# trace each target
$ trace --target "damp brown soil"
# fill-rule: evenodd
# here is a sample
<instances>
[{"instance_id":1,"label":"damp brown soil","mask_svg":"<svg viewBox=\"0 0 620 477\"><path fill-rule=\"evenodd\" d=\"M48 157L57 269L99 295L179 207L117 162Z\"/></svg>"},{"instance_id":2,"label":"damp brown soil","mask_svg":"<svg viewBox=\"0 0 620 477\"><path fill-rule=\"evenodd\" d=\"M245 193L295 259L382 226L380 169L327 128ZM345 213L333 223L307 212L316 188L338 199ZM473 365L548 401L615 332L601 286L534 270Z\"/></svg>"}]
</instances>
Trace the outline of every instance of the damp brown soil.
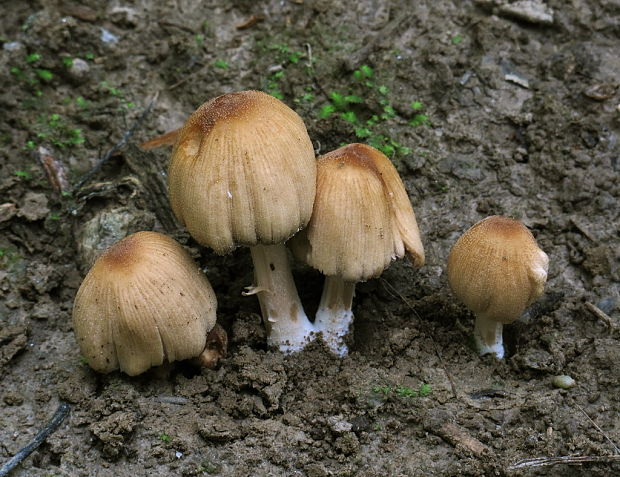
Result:
<instances>
[{"instance_id":1,"label":"damp brown soil","mask_svg":"<svg viewBox=\"0 0 620 477\"><path fill-rule=\"evenodd\" d=\"M42 0L4 3L0 23L0 386L0 465L30 441L63 401L71 405L71 413L54 434L10 474L17 476L183 476L216 475L226 476L613 475L620 473L620 306L619 246L620 8L614 0L559 2L362 0L358 2L316 0L258 1L78 2ZM175 221L167 201L165 176L170 149L140 150L137 144L179 127L201 103L226 92L259 88L281 98L303 117L318 154L352 142L366 142L382 148L398 168L417 214L428 261L420 269L398 260L379 278L357 285L349 357L337 359L319 342L290 357L268 349L256 299L240 295L253 279L247 248L222 258L195 243ZM132 378L117 372L99 376L82 359L72 331L71 310L76 290L94 258L118 239L137 230L157 230L178 238L206 272L218 296L218 320L229 335L229 354L214 371L176 362ZM505 327L506 360L478 356L470 344L474 317L449 293L444 266L451 246L468 227L490 214L515 217L527 225L551 260L545 294L515 323ZM322 276L298 263L293 270L305 308L312 317L321 294ZM588 463L516 468L518 463L537 457L592 457ZM557 375L571 375L576 386L562 390L551 383ZM120 144L98 170L86 176L115 144ZM531 11L514 14L527 2Z\"/></svg>"}]
</instances>

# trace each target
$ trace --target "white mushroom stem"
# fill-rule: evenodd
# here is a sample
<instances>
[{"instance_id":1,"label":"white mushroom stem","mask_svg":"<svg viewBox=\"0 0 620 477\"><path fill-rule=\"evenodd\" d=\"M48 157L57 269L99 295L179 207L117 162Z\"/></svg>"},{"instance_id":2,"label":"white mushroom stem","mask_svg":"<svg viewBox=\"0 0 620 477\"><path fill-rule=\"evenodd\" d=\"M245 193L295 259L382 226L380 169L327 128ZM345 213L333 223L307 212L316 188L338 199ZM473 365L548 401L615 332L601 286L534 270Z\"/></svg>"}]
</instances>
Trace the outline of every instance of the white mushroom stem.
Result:
<instances>
[{"instance_id":1,"label":"white mushroom stem","mask_svg":"<svg viewBox=\"0 0 620 477\"><path fill-rule=\"evenodd\" d=\"M476 316L474 330L474 336L480 356L487 354L495 354L498 359L503 359L504 355L504 350L502 334L503 324L499 322L477 315Z\"/></svg>"},{"instance_id":2,"label":"white mushroom stem","mask_svg":"<svg viewBox=\"0 0 620 477\"><path fill-rule=\"evenodd\" d=\"M275 245L257 245L250 248L254 266L255 286L250 288L245 294L256 294L260 304L262 314L268 334L268 344L277 348L285 354L301 351L315 336L315 329L312 323L308 320L297 292L291 271L285 246L281 244Z\"/></svg>"},{"instance_id":3,"label":"white mushroom stem","mask_svg":"<svg viewBox=\"0 0 620 477\"><path fill-rule=\"evenodd\" d=\"M326 276L320 303L315 318L315 327L317 332L322 332L323 340L331 351L340 357L345 357L348 353L348 349L344 341L344 338L348 332L353 319L352 304L356 283L344 281L339 275Z\"/></svg>"}]
</instances>

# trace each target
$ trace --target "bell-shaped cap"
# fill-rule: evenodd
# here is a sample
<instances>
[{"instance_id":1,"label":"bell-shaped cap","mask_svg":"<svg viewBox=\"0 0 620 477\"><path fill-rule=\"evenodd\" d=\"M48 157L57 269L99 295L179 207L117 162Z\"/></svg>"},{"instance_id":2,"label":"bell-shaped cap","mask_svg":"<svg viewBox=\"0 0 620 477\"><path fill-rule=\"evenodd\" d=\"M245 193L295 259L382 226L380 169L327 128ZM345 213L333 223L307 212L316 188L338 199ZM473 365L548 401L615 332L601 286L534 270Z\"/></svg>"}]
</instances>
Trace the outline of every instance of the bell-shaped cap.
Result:
<instances>
[{"instance_id":1,"label":"bell-shaped cap","mask_svg":"<svg viewBox=\"0 0 620 477\"><path fill-rule=\"evenodd\" d=\"M364 144L352 144L340 148L319 158L317 164L317 192L312 217L307 227L291 240L290 245L296 257L327 275L339 275L346 281L363 281L381 274L393 259L409 254L414 264L420 267L424 262L424 253L414 212L401 179L389 159L378 150Z\"/></svg>"},{"instance_id":2,"label":"bell-shaped cap","mask_svg":"<svg viewBox=\"0 0 620 477\"><path fill-rule=\"evenodd\" d=\"M169 194L173 211L197 241L221 254L227 253L239 245L249 246L282 243L306 225L310 218L315 194L316 164L313 147L302 120L295 112L278 99L260 91L243 91L226 94L209 101L192 114L180 132L173 150L169 171Z\"/></svg>"},{"instance_id":3,"label":"bell-shaped cap","mask_svg":"<svg viewBox=\"0 0 620 477\"><path fill-rule=\"evenodd\" d=\"M500 323L507 324L517 320L529 305L542 294L546 280L549 260L547 255L539 248L533 235L521 222L507 217L497 216L490 216L478 222L463 234L452 248L448 258L447 274L450 286L455 295L476 315Z\"/></svg>"},{"instance_id":4,"label":"bell-shaped cap","mask_svg":"<svg viewBox=\"0 0 620 477\"><path fill-rule=\"evenodd\" d=\"M79 288L73 308L73 326L82 355L96 371L106 373L119 369L130 375L138 375L153 366L198 356L204 350L208 332L214 327L216 319L216 298L210 283L181 245L171 238L155 232L138 232L119 241L98 258Z\"/></svg>"}]
</instances>

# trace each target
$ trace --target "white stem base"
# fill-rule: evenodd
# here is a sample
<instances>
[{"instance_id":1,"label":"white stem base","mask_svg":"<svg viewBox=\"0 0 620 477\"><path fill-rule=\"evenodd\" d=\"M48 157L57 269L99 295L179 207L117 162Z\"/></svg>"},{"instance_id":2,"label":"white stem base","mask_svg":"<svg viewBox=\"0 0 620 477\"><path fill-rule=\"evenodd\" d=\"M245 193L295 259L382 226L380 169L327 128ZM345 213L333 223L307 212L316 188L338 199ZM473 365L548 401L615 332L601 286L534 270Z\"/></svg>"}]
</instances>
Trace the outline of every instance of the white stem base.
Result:
<instances>
[{"instance_id":1,"label":"white stem base","mask_svg":"<svg viewBox=\"0 0 620 477\"><path fill-rule=\"evenodd\" d=\"M503 332L503 324L484 318L476 316L474 331L474 336L480 356L488 354L495 354L498 359L503 359L505 353L503 343L502 330Z\"/></svg>"},{"instance_id":2,"label":"white stem base","mask_svg":"<svg viewBox=\"0 0 620 477\"><path fill-rule=\"evenodd\" d=\"M264 322L268 332L268 344L279 349L283 353L288 354L300 351L316 337L315 328L306 315L298 295L290 269L286 248L282 245L257 245L250 248L254 266L256 286L250 287L246 295L256 294L259 301Z\"/></svg>"},{"instance_id":3,"label":"white stem base","mask_svg":"<svg viewBox=\"0 0 620 477\"><path fill-rule=\"evenodd\" d=\"M348 348L344 341L344 337L348 334L349 330L354 318L352 311L352 301L355 287L355 283L343 281L339 276L327 276L325 282L321 299L315 318L315 325L316 331L322 333L323 340L329 349L335 354L340 357L345 357L348 353Z\"/></svg>"}]
</instances>

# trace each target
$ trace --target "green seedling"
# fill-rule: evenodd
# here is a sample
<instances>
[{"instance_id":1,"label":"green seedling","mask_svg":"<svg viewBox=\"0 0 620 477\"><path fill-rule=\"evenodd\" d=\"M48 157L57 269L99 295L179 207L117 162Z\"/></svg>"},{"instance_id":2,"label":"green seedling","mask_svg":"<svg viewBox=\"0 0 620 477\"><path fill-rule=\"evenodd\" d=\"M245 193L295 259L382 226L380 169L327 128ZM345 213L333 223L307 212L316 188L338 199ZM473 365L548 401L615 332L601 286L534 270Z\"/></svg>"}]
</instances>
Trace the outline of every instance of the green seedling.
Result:
<instances>
[{"instance_id":1,"label":"green seedling","mask_svg":"<svg viewBox=\"0 0 620 477\"><path fill-rule=\"evenodd\" d=\"M165 443L171 442L172 438L167 434L166 433L162 433L159 435L159 439L163 442L167 442Z\"/></svg>"},{"instance_id":2,"label":"green seedling","mask_svg":"<svg viewBox=\"0 0 620 477\"><path fill-rule=\"evenodd\" d=\"M64 66L68 68L72 67L74 62L73 58L67 57L66 57L62 59Z\"/></svg>"},{"instance_id":3,"label":"green seedling","mask_svg":"<svg viewBox=\"0 0 620 477\"><path fill-rule=\"evenodd\" d=\"M221 69L227 69L229 68L229 64L226 61L222 60L216 60L214 63L214 67Z\"/></svg>"},{"instance_id":4,"label":"green seedling","mask_svg":"<svg viewBox=\"0 0 620 477\"><path fill-rule=\"evenodd\" d=\"M38 62L41 58L42 57L41 54L37 53L32 53L26 57L26 61L29 63L33 63Z\"/></svg>"},{"instance_id":5,"label":"green seedling","mask_svg":"<svg viewBox=\"0 0 620 477\"><path fill-rule=\"evenodd\" d=\"M386 385L373 387L372 390L374 393L381 394L386 398L392 395L396 395L403 398L409 398L426 397L431 393L431 389L430 385L426 384L422 384L418 390L415 390L407 386L400 385L395 387L388 386Z\"/></svg>"},{"instance_id":6,"label":"green seedling","mask_svg":"<svg viewBox=\"0 0 620 477\"><path fill-rule=\"evenodd\" d=\"M383 386L374 386L371 390L375 393L382 394L386 397L392 390L393 389L389 386L385 385Z\"/></svg>"},{"instance_id":7,"label":"green seedling","mask_svg":"<svg viewBox=\"0 0 620 477\"><path fill-rule=\"evenodd\" d=\"M451 43L455 45L456 45L460 44L463 40L463 37L459 34L456 35L451 38Z\"/></svg>"},{"instance_id":8,"label":"green seedling","mask_svg":"<svg viewBox=\"0 0 620 477\"><path fill-rule=\"evenodd\" d=\"M27 180L31 178L31 174L27 171L21 170L16 170L14 173L15 176L21 178L19 179L23 179Z\"/></svg>"},{"instance_id":9,"label":"green seedling","mask_svg":"<svg viewBox=\"0 0 620 477\"><path fill-rule=\"evenodd\" d=\"M35 72L37 76L41 79L45 81L51 81L53 78L53 74L49 70L43 69L35 69Z\"/></svg>"}]
</instances>

